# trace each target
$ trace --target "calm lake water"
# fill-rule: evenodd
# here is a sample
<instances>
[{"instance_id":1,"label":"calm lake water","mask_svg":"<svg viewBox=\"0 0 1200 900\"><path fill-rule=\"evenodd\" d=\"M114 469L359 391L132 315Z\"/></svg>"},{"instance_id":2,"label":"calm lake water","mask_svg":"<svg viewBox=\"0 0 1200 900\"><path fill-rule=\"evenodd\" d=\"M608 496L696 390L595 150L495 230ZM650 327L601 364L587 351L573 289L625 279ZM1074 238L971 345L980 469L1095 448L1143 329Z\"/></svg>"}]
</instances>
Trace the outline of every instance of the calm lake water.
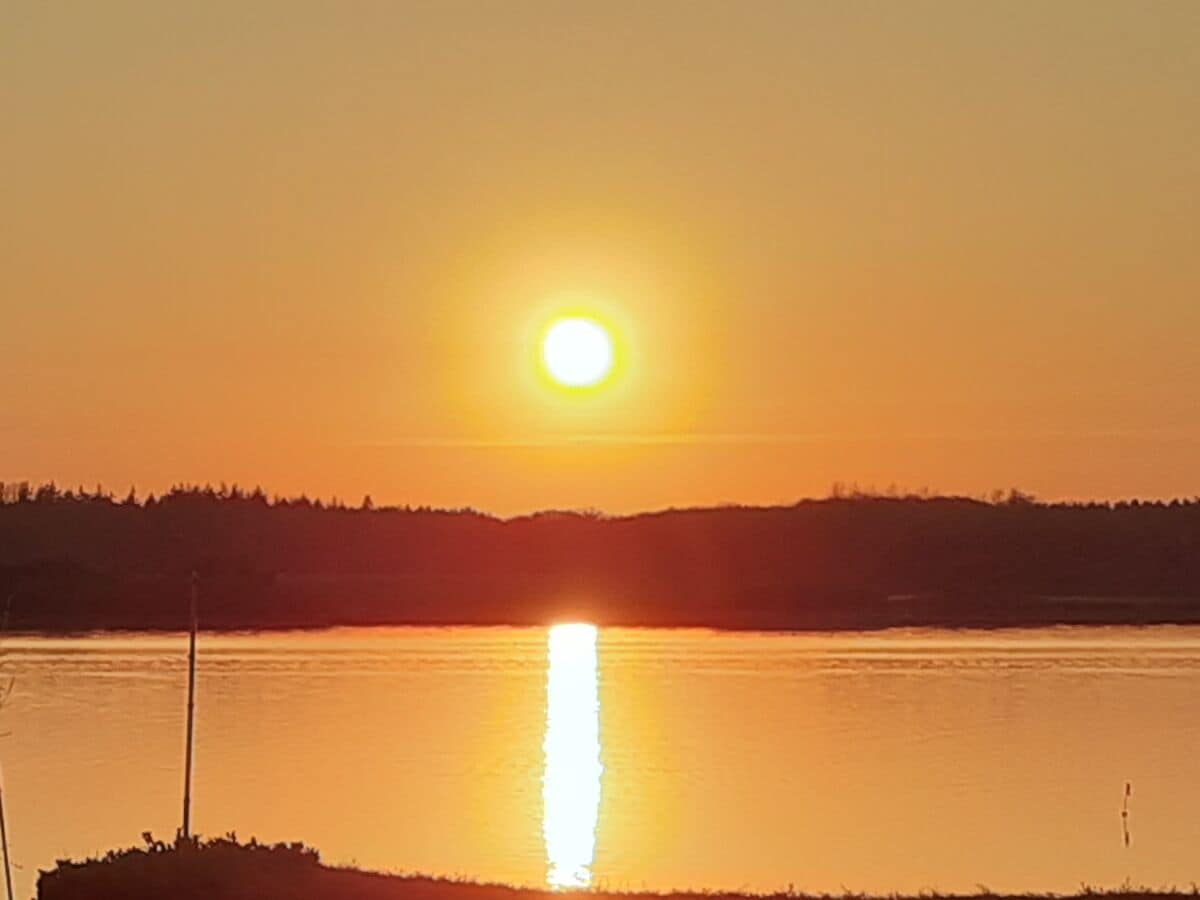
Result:
<instances>
[{"instance_id":1,"label":"calm lake water","mask_svg":"<svg viewBox=\"0 0 1200 900\"><path fill-rule=\"evenodd\" d=\"M535 885L590 883L599 887L840 891L994 890L1075 890L1081 883L1191 886L1200 868L1200 629L1166 627L985 632L917 631L830 635L610 629L381 629L201 636L194 822L201 833L310 842L331 862ZM39 866L138 842L143 831L171 837L180 818L186 639L178 635L107 635L73 638L7 637L0 651L0 670L16 678L15 692L0 715L0 749L19 895L30 896ZM1132 782L1126 847L1121 812L1125 782Z\"/></svg>"}]
</instances>

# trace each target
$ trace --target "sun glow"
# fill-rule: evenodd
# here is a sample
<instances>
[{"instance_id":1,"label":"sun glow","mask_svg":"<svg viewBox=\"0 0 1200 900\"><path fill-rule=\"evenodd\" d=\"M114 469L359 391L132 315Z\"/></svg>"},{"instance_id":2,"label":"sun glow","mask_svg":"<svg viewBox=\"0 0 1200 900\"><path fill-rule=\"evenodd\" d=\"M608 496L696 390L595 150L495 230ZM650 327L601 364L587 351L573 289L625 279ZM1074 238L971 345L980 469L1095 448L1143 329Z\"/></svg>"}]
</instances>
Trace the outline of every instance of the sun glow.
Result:
<instances>
[{"instance_id":1,"label":"sun glow","mask_svg":"<svg viewBox=\"0 0 1200 900\"><path fill-rule=\"evenodd\" d=\"M541 350L543 363L551 378L561 385L573 388L583 388L595 386L605 380L613 369L615 356L613 340L608 330L594 319L583 317L571 317L557 320L549 328L543 337Z\"/></svg>"},{"instance_id":2,"label":"sun glow","mask_svg":"<svg viewBox=\"0 0 1200 900\"><path fill-rule=\"evenodd\" d=\"M548 866L546 883L557 889L583 888L591 885L603 766L600 757L597 628L586 624L565 624L552 627L548 635L547 725L544 744L545 768L543 779L543 833Z\"/></svg>"}]
</instances>

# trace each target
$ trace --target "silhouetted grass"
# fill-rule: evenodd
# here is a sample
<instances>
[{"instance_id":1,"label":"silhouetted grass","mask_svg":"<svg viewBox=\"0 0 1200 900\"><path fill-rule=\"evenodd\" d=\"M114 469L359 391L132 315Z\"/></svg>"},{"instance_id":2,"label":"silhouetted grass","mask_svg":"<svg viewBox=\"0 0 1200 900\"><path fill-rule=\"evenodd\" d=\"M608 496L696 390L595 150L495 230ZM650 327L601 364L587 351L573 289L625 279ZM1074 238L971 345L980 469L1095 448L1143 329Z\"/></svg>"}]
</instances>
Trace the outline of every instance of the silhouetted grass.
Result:
<instances>
[{"instance_id":1,"label":"silhouetted grass","mask_svg":"<svg viewBox=\"0 0 1200 900\"><path fill-rule=\"evenodd\" d=\"M146 846L110 852L103 857L81 861L59 860L54 870L40 873L37 900L255 900L494 900L562 900L564 893L411 875L388 875L322 865L317 851L300 843L265 845L252 840L241 844L234 835L207 841L181 840L170 846L145 835ZM1116 900L1144 900L1200 896L1194 884L1187 892L1169 888L1152 889L1125 884L1113 889L1098 889L1083 884L1075 897L1104 897ZM665 894L587 891L588 898L669 898L673 900L740 900L748 895L718 892L684 892ZM963 895L922 892L921 900L1043 900L1063 895L1050 894L995 894L982 885L976 894ZM769 895L754 895L761 900L876 900L868 894L816 895L790 891ZM885 900L907 900L903 895L891 894Z\"/></svg>"}]
</instances>

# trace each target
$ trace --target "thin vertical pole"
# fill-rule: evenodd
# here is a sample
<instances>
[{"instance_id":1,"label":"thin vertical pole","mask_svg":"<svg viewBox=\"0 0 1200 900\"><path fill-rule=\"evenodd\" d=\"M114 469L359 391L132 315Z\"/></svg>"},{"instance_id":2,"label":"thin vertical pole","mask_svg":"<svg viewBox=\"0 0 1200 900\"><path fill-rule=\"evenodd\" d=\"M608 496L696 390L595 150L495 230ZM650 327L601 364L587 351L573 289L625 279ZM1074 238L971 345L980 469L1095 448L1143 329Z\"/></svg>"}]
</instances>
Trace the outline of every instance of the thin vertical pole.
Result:
<instances>
[{"instance_id":1,"label":"thin vertical pole","mask_svg":"<svg viewBox=\"0 0 1200 900\"><path fill-rule=\"evenodd\" d=\"M7 900L14 900L14 893L11 874L11 868L7 835L6 820L3 802L3 780L0 776L0 839L4 860L4 868L7 896Z\"/></svg>"},{"instance_id":2,"label":"thin vertical pole","mask_svg":"<svg viewBox=\"0 0 1200 900\"><path fill-rule=\"evenodd\" d=\"M197 610L199 575L193 570L191 578L189 656L186 736L185 780L184 784L182 836L186 839L191 838L191 797L194 750L194 729L195 707L197 640L198 621Z\"/></svg>"}]
</instances>

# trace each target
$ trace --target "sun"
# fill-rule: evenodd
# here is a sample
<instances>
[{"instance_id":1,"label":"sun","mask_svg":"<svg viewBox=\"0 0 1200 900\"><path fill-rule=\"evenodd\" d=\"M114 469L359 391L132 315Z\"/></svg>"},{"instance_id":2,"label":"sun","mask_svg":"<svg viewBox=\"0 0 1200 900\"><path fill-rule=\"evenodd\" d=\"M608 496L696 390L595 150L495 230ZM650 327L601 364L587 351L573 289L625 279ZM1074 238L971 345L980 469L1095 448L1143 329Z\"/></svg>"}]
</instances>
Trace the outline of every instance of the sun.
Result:
<instances>
[{"instance_id":1,"label":"sun","mask_svg":"<svg viewBox=\"0 0 1200 900\"><path fill-rule=\"evenodd\" d=\"M600 384L612 373L615 357L613 340L608 330L596 320L584 317L570 317L556 320L545 332L541 348L542 360L550 377L559 384L571 388L586 388Z\"/></svg>"}]
</instances>

